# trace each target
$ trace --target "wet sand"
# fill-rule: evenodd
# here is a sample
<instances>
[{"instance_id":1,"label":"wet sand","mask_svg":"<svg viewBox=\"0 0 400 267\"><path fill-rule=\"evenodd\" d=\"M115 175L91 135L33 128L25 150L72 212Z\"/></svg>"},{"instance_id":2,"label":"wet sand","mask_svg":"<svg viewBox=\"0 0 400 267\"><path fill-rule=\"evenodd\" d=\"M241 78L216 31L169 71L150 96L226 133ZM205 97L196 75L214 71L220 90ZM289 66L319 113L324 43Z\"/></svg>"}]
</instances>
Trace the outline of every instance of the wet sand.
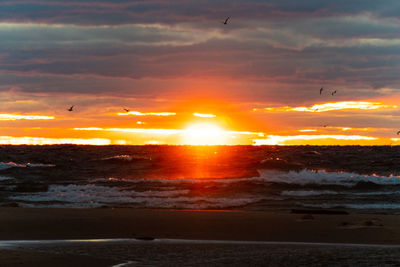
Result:
<instances>
[{"instance_id":1,"label":"wet sand","mask_svg":"<svg viewBox=\"0 0 400 267\"><path fill-rule=\"evenodd\" d=\"M273 212L255 211L204 211L170 210L102 209L62 209L40 208L0 208L0 240L65 239L133 238L144 236L159 238L188 239L221 240L276 241L356 243L367 244L400 244L400 216L394 215L354 214L345 215L337 214L328 215L314 214L310 217L303 214L293 214L288 211Z\"/></svg>"},{"instance_id":2,"label":"wet sand","mask_svg":"<svg viewBox=\"0 0 400 267\"><path fill-rule=\"evenodd\" d=\"M10 250L0 249L0 266L9 267L31 266L54 267L54 266L61 267L68 267L72 266L77 267L83 267L94 266L103 267L115 265L119 261L108 259L101 259L94 257L80 255L62 254L47 253L35 251L30 251Z\"/></svg>"},{"instance_id":3,"label":"wet sand","mask_svg":"<svg viewBox=\"0 0 400 267\"><path fill-rule=\"evenodd\" d=\"M334 214L329 215L317 214L310 215L304 214L292 214L288 211L273 212L239 211L199 211L165 210L107 209L55 209L15 208L0 208L0 240L92 239L152 237L157 238L209 240L275 241L282 242L305 242L400 245L400 216L392 215L357 214L342 215ZM50 266L53 261L62 260L64 256L78 261L82 255L91 255L84 260L93 260L93 264L89 263L85 266L103 266L95 263L105 253L82 253L91 249L87 245L76 252L72 244L58 251L57 258L53 258L45 254L30 252L12 252L20 253L18 266L44 266L48 259ZM161 246L157 250L150 241L142 241L145 246L139 244L122 246L118 253L126 256L117 257L119 261L130 259L129 256L143 260L153 258L151 250L162 251L178 254L187 250L188 245L178 246L171 252L170 245ZM311 251L311 256L315 252L321 257L330 250L310 250L310 246L276 245L264 245L257 259L262 260L275 249L279 249L278 258L292 251L299 251L304 250ZM0 250L0 261L8 266L15 266L16 260L15 254L10 253ZM235 258L236 248L221 244L223 252L231 255L231 259ZM399 248L390 256L389 262L399 259ZM110 251L105 264L112 265L110 261L117 260ZM362 255L365 248L361 247L352 257L359 257L354 255ZM201 247L205 254L209 253L209 244ZM238 257L250 257L250 249L247 254ZM79 257L67 257L68 253ZM53 248L44 252L55 252ZM338 251L336 247L332 247L333 251ZM383 255L382 260L389 257ZM315 248L321 247L316 243ZM248 246L243 243L242 248ZM39 264L32 264L33 260ZM147 251L142 250L147 246ZM191 244L195 247L200 246Z\"/></svg>"}]
</instances>

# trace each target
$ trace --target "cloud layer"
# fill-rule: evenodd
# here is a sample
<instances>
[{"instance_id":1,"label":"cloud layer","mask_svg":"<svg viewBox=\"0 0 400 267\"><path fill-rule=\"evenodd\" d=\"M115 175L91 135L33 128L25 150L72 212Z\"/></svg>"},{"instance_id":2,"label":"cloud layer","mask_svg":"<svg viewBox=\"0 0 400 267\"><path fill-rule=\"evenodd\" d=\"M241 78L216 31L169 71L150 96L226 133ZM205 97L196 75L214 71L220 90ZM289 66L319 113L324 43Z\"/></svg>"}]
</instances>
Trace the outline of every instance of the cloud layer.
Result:
<instances>
[{"instance_id":1,"label":"cloud layer","mask_svg":"<svg viewBox=\"0 0 400 267\"><path fill-rule=\"evenodd\" d=\"M373 0L337 1L253 0L247 1L235 0L165 1L161 0L133 1L73 0L69 1L51 0L0 1L0 98L7 104L0 108L0 112L54 114L65 110L64 106L76 104L81 118L79 127L93 126L104 122L100 117L109 113L123 112L121 106L148 113L166 110L173 112L186 99L204 97L220 99L236 105L237 109L260 122L251 127L251 131L292 130L293 123L298 129L328 123L336 127L374 128L390 128L400 123L397 112L356 114L358 121L354 122L340 114L323 117L306 114L288 115L263 113L255 115L251 110L271 106L309 107L330 102L367 101L395 105L400 84L400 4L397 0L377 1ZM199 107L189 106L188 112L214 114L216 110ZM322 85L327 90L339 90L335 96L319 96L319 89ZM169 121L161 123L163 127L175 128L178 123ZM128 124L127 120L118 123L98 126L117 127ZM234 114L224 114L233 121L243 118ZM62 125L73 128L67 116ZM232 17L227 25L220 23L228 16ZM226 118L227 125L240 126L238 122L230 124ZM150 123L149 127L160 127Z\"/></svg>"}]
</instances>

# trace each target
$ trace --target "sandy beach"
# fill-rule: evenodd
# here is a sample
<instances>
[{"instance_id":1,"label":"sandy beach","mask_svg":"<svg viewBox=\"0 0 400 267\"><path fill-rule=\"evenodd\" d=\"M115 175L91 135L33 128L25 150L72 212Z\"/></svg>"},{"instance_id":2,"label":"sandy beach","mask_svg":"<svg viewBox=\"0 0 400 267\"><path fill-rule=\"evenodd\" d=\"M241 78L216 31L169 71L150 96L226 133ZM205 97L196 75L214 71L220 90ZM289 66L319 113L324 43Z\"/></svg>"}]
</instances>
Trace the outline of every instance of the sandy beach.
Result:
<instances>
[{"instance_id":1,"label":"sandy beach","mask_svg":"<svg viewBox=\"0 0 400 267\"><path fill-rule=\"evenodd\" d=\"M242 211L199 211L177 210L145 210L123 209L57 209L17 208L0 208L0 240L45 240L78 239L131 238L151 237L157 239L263 241L292 242L364 244L400 245L400 217L395 215L355 214L333 214L329 215L317 214L293 214L289 211L270 212ZM56 258L48 256L53 250L49 249L46 254L30 252L16 252L10 253L1 250L1 262L9 266L45 266L58 260L62 261L63 253L69 249L58 250ZM73 250L67 253L73 254L78 263L93 260L93 265L99 257L84 257L85 261L81 261L82 251L78 253ZM112 255L108 255L103 266L112 266ZM396 254L391 253L392 257L398 258ZM284 251L292 251L287 246ZM146 246L152 242L147 240ZM274 248L278 246L268 245ZM179 253L179 249L174 252Z\"/></svg>"},{"instance_id":2,"label":"sandy beach","mask_svg":"<svg viewBox=\"0 0 400 267\"><path fill-rule=\"evenodd\" d=\"M116 209L59 209L37 208L0 208L0 240L67 239L132 238L146 236L157 238L190 239L223 240L272 241L313 242L361 243L372 244L400 244L400 216L392 215L359 214L339 215L312 215L313 219L302 219L305 214L293 214L289 211L276 212L228 211L154 210ZM368 221L373 221L371 226Z\"/></svg>"}]
</instances>

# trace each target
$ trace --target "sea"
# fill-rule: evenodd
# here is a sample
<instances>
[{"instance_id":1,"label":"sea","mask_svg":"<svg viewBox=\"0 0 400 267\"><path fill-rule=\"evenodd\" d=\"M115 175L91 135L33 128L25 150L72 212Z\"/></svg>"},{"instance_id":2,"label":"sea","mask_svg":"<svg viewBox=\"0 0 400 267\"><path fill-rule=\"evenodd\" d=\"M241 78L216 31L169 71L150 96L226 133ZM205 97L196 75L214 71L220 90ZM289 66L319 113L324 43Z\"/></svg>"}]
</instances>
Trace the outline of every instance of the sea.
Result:
<instances>
[{"instance_id":1,"label":"sea","mask_svg":"<svg viewBox=\"0 0 400 267\"><path fill-rule=\"evenodd\" d=\"M0 206L7 207L110 208L166 209L215 210L255 210L259 211L305 209L341 210L354 212L396 214L400 214L400 147L390 146L207 146L87 146L72 145L19 146L0 145Z\"/></svg>"}]
</instances>

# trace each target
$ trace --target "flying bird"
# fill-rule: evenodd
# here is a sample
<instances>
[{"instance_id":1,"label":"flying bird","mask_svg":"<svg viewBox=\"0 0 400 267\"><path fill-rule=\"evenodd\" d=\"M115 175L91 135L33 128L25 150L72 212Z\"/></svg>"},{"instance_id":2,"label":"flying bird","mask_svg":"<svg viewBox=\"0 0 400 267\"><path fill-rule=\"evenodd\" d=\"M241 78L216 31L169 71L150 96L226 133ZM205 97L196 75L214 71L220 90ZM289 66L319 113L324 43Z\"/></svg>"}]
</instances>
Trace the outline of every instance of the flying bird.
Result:
<instances>
[{"instance_id":1,"label":"flying bird","mask_svg":"<svg viewBox=\"0 0 400 267\"><path fill-rule=\"evenodd\" d=\"M223 23L224 24L226 25L227 24L229 19L231 18L229 17L227 17Z\"/></svg>"},{"instance_id":2,"label":"flying bird","mask_svg":"<svg viewBox=\"0 0 400 267\"><path fill-rule=\"evenodd\" d=\"M67 110L71 112L72 110L73 112L74 105L69 108Z\"/></svg>"},{"instance_id":3,"label":"flying bird","mask_svg":"<svg viewBox=\"0 0 400 267\"><path fill-rule=\"evenodd\" d=\"M131 111L129 109L123 108L125 111L129 113Z\"/></svg>"},{"instance_id":4,"label":"flying bird","mask_svg":"<svg viewBox=\"0 0 400 267\"><path fill-rule=\"evenodd\" d=\"M333 91L332 94L331 92L332 96L337 93L337 90Z\"/></svg>"},{"instance_id":5,"label":"flying bird","mask_svg":"<svg viewBox=\"0 0 400 267\"><path fill-rule=\"evenodd\" d=\"M320 89L320 96L322 94L323 88L322 86Z\"/></svg>"},{"instance_id":6,"label":"flying bird","mask_svg":"<svg viewBox=\"0 0 400 267\"><path fill-rule=\"evenodd\" d=\"M400 131L398 131L397 134L398 136L400 133Z\"/></svg>"}]
</instances>

